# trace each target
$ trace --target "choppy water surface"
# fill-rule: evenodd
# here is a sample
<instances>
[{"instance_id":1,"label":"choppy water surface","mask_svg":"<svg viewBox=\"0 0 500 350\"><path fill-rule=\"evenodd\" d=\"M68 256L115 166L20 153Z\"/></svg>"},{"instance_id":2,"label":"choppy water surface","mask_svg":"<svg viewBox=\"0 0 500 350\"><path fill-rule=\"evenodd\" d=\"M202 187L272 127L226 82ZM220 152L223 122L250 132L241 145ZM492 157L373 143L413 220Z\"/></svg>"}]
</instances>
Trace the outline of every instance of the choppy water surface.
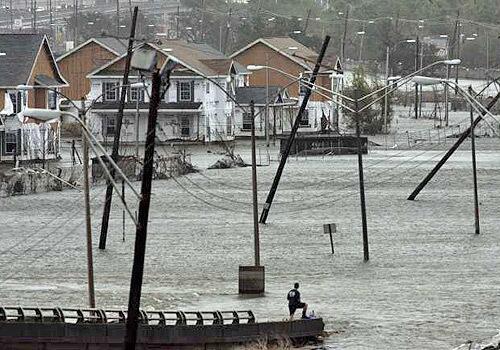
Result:
<instances>
[{"instance_id":1,"label":"choppy water surface","mask_svg":"<svg viewBox=\"0 0 500 350\"><path fill-rule=\"evenodd\" d=\"M253 264L253 243L251 215L250 168L206 171L180 179L154 182L143 293L143 307L159 309L253 309L259 320L286 318L286 293L295 281L300 281L303 298L317 314L323 316L333 334L326 342L334 349L451 349L468 340L484 339L494 335L500 324L499 291L500 159L497 151L481 151L478 156L482 234L473 235L472 183L469 151L458 152L414 203L405 199L440 155L442 151L377 151L364 158L371 262L363 263L356 157L351 156L300 159L292 158L287 166L266 226L262 226L261 257L266 269L266 296L259 298L240 298L237 293L238 264ZM81 192L67 190L61 193L47 193L0 200L1 276L0 303L5 305L86 306L86 272L85 239ZM134 229L128 220L124 243L121 229L122 211L115 200L107 251L98 251L97 245L104 187L93 188L95 267L98 306L104 307L126 307L132 258ZM278 163L274 162L269 167L259 167L259 200L263 203ZM339 231L335 236L335 255L331 256L328 236L323 234L322 224L336 222ZM193 155L193 162L205 167L218 156L199 152Z\"/></svg>"}]
</instances>

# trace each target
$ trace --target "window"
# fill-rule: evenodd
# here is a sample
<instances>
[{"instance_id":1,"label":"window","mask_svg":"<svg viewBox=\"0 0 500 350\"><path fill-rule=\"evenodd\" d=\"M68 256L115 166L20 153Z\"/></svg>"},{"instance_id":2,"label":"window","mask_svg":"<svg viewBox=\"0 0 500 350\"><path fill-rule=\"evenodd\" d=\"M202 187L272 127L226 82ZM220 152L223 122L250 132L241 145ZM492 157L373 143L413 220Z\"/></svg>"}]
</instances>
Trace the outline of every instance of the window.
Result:
<instances>
[{"instance_id":1,"label":"window","mask_svg":"<svg viewBox=\"0 0 500 350\"><path fill-rule=\"evenodd\" d=\"M10 92L9 95L11 99L13 106L13 111L14 113L18 113L21 112L22 108L22 107L24 104L25 99L23 97L23 93L20 91L16 92Z\"/></svg>"},{"instance_id":2,"label":"window","mask_svg":"<svg viewBox=\"0 0 500 350\"><path fill-rule=\"evenodd\" d=\"M179 82L178 85L178 101L193 101L193 99L192 82Z\"/></svg>"},{"instance_id":3,"label":"window","mask_svg":"<svg viewBox=\"0 0 500 350\"><path fill-rule=\"evenodd\" d=\"M140 88L130 88L129 93L129 101L132 102L137 102L139 98L139 102L144 102L144 89Z\"/></svg>"},{"instance_id":4,"label":"window","mask_svg":"<svg viewBox=\"0 0 500 350\"><path fill-rule=\"evenodd\" d=\"M190 135L190 127L189 118L187 117L182 117L181 120L181 136L185 137L189 137Z\"/></svg>"},{"instance_id":5,"label":"window","mask_svg":"<svg viewBox=\"0 0 500 350\"><path fill-rule=\"evenodd\" d=\"M225 90L226 90L228 94L226 94L226 101L231 101L230 95L233 95L232 86L233 85L229 82L226 82L225 86Z\"/></svg>"},{"instance_id":6,"label":"window","mask_svg":"<svg viewBox=\"0 0 500 350\"><path fill-rule=\"evenodd\" d=\"M226 117L226 135L230 136L231 134L232 136L232 116L233 115L229 114Z\"/></svg>"},{"instance_id":7,"label":"window","mask_svg":"<svg viewBox=\"0 0 500 350\"><path fill-rule=\"evenodd\" d=\"M5 135L5 154L8 155L12 155L16 153L17 149L17 133L13 132L6 132Z\"/></svg>"},{"instance_id":8,"label":"window","mask_svg":"<svg viewBox=\"0 0 500 350\"><path fill-rule=\"evenodd\" d=\"M250 113L243 113L243 123L242 130L251 130L252 126L252 118Z\"/></svg>"},{"instance_id":9,"label":"window","mask_svg":"<svg viewBox=\"0 0 500 350\"><path fill-rule=\"evenodd\" d=\"M299 127L306 127L310 126L309 123L309 112L308 110L304 110L303 114L302 114L300 122Z\"/></svg>"},{"instance_id":10,"label":"window","mask_svg":"<svg viewBox=\"0 0 500 350\"><path fill-rule=\"evenodd\" d=\"M115 82L106 82L104 83L103 84L103 100L106 101L116 101L118 98L118 90L120 90L116 87L119 85Z\"/></svg>"},{"instance_id":11,"label":"window","mask_svg":"<svg viewBox=\"0 0 500 350\"><path fill-rule=\"evenodd\" d=\"M105 136L114 136L116 127L116 120L114 116L106 116L105 119Z\"/></svg>"},{"instance_id":12,"label":"window","mask_svg":"<svg viewBox=\"0 0 500 350\"><path fill-rule=\"evenodd\" d=\"M54 91L49 90L48 93L48 109L54 110L57 109L57 93Z\"/></svg>"},{"instance_id":13,"label":"window","mask_svg":"<svg viewBox=\"0 0 500 350\"><path fill-rule=\"evenodd\" d=\"M207 82L206 85L206 93L209 94L210 92L210 82Z\"/></svg>"}]
</instances>

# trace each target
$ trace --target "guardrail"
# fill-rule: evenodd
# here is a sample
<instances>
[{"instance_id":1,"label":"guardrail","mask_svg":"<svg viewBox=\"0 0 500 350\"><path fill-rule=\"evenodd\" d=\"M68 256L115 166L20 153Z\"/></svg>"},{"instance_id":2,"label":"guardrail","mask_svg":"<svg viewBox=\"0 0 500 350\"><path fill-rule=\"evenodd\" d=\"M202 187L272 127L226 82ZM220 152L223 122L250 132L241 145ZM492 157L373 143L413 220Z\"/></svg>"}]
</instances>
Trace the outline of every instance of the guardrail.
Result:
<instances>
[{"instance_id":1,"label":"guardrail","mask_svg":"<svg viewBox=\"0 0 500 350\"><path fill-rule=\"evenodd\" d=\"M16 307L0 307L0 322L64 323L95 323L100 324L121 323L125 323L127 319L127 311L116 309L103 310L105 309L70 308ZM139 323L156 326L179 325L211 325L240 324L245 323L250 324L255 323L255 317L252 311L248 310L234 311L154 311L140 310Z\"/></svg>"}]
</instances>

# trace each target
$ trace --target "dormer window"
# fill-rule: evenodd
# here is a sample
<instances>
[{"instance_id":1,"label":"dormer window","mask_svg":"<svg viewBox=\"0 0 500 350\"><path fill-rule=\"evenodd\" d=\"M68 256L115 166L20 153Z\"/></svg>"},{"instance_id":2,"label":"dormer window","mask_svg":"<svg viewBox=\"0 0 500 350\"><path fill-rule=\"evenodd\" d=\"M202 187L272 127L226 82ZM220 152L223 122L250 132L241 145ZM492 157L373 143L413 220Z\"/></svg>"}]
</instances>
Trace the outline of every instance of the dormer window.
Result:
<instances>
[{"instance_id":1,"label":"dormer window","mask_svg":"<svg viewBox=\"0 0 500 350\"><path fill-rule=\"evenodd\" d=\"M135 102L139 101L140 102L144 102L144 89L140 88L130 88L129 93L129 101L131 102Z\"/></svg>"},{"instance_id":2,"label":"dormer window","mask_svg":"<svg viewBox=\"0 0 500 350\"><path fill-rule=\"evenodd\" d=\"M118 98L118 83L114 82L104 82L103 85L103 100L106 101L116 101Z\"/></svg>"},{"instance_id":3,"label":"dormer window","mask_svg":"<svg viewBox=\"0 0 500 350\"><path fill-rule=\"evenodd\" d=\"M194 98L193 87L193 82L191 81L183 81L178 83L178 102L192 102Z\"/></svg>"}]
</instances>

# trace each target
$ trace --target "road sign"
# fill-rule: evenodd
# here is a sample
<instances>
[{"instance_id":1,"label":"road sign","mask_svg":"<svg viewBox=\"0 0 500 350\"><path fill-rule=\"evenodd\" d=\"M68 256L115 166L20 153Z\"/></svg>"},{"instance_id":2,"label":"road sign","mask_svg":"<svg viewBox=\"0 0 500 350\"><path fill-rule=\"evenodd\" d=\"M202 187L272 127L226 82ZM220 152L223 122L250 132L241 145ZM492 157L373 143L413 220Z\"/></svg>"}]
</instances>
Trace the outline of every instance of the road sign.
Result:
<instances>
[{"instance_id":1,"label":"road sign","mask_svg":"<svg viewBox=\"0 0 500 350\"><path fill-rule=\"evenodd\" d=\"M332 224L325 224L323 225L325 234L336 233L336 224L334 223Z\"/></svg>"},{"instance_id":2,"label":"road sign","mask_svg":"<svg viewBox=\"0 0 500 350\"><path fill-rule=\"evenodd\" d=\"M332 254L334 254L334 249L332 233L336 233L336 224L332 223L334 224L325 224L323 225L325 234L329 234L330 238L330 239Z\"/></svg>"}]
</instances>

